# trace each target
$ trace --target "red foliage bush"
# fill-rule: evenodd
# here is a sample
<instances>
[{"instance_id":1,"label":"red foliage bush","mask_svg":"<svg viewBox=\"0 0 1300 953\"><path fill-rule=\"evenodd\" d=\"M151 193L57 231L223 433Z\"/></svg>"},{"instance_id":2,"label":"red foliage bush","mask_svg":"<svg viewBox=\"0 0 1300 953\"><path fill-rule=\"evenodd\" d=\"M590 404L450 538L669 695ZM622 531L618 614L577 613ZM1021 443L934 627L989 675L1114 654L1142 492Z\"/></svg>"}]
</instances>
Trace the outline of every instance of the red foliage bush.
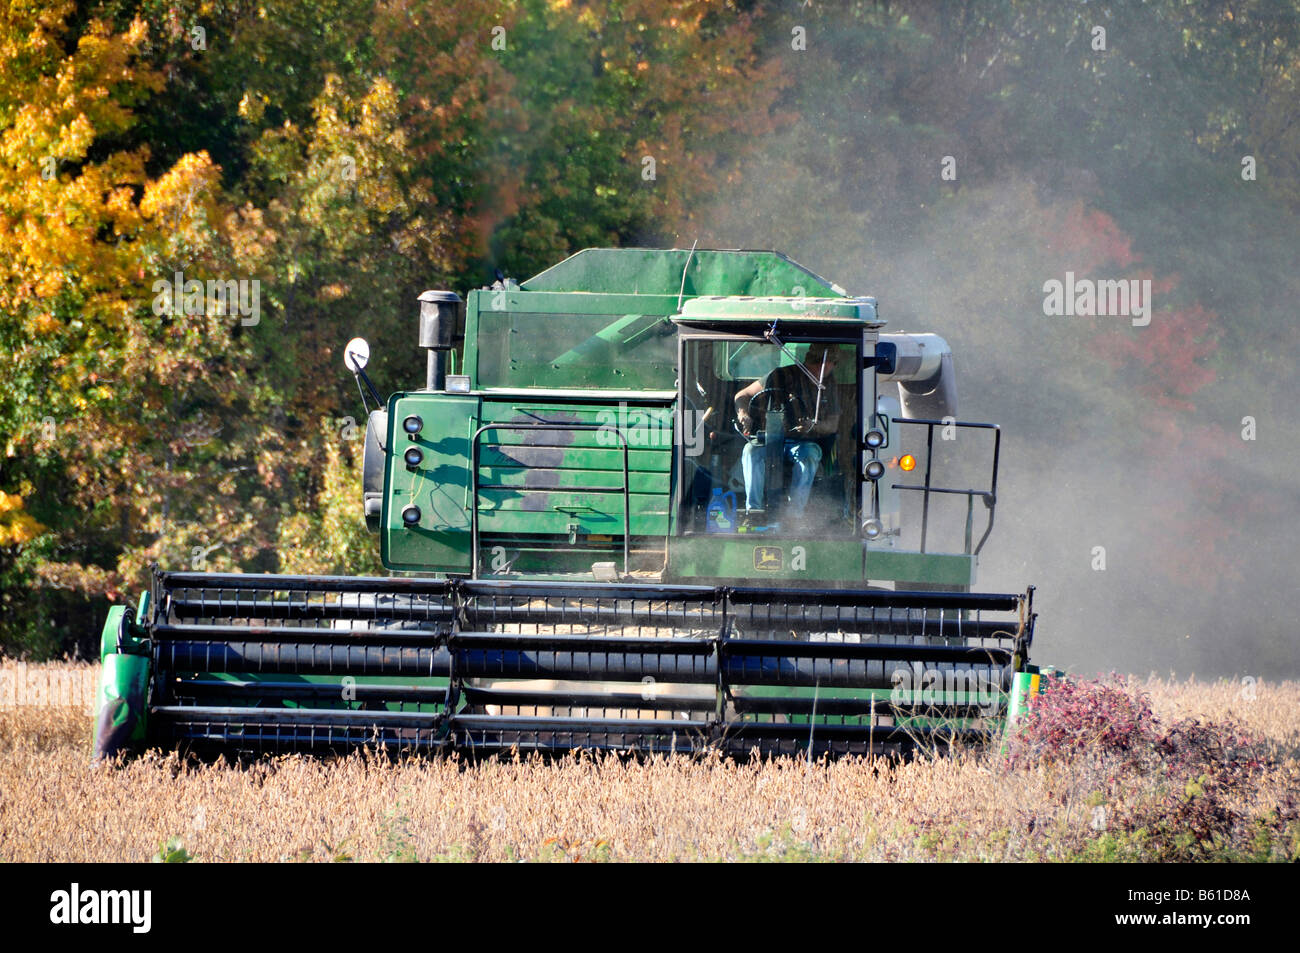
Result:
<instances>
[{"instance_id":1,"label":"red foliage bush","mask_svg":"<svg viewBox=\"0 0 1300 953\"><path fill-rule=\"evenodd\" d=\"M1100 754L1137 756L1152 749L1158 736L1158 722L1145 696L1132 694L1117 675L1107 680L1052 679L1044 693L1032 699L1027 712L1017 727L1010 753L1013 763L1067 761L1087 751Z\"/></svg>"},{"instance_id":2,"label":"red foliage bush","mask_svg":"<svg viewBox=\"0 0 1300 953\"><path fill-rule=\"evenodd\" d=\"M1117 675L1105 680L1052 679L1044 693L1032 699L1025 717L1012 731L1007 757L1011 767L1069 763L1080 767L1090 789L1111 803L1122 802L1117 792L1141 777L1155 779L1154 799L1139 800L1114 811L1106 829L1133 837L1147 859L1193 861L1212 859L1263 859L1258 835L1269 834L1264 843L1287 838L1300 815L1300 804L1290 794L1275 806L1268 819L1250 823L1241 808L1241 799L1269 765L1263 744L1234 722L1184 718L1165 728L1156 718L1146 697L1131 690Z\"/></svg>"}]
</instances>

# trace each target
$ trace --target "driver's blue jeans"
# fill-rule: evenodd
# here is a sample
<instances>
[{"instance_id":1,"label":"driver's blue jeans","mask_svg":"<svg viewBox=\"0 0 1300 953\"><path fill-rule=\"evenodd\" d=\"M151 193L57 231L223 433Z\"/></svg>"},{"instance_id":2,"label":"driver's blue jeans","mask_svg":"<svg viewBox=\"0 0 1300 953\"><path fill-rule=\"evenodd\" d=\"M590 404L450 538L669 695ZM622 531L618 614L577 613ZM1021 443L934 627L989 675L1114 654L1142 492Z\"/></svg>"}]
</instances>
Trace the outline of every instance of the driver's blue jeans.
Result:
<instances>
[{"instance_id":1,"label":"driver's blue jeans","mask_svg":"<svg viewBox=\"0 0 1300 953\"><path fill-rule=\"evenodd\" d=\"M790 488L791 513L796 516L802 513L807 503L822 454L821 448L816 442L787 440L784 447L784 457L794 463ZM765 508L765 467L766 453L770 448L747 443L742 452L742 464L746 490L746 507L751 510Z\"/></svg>"}]
</instances>

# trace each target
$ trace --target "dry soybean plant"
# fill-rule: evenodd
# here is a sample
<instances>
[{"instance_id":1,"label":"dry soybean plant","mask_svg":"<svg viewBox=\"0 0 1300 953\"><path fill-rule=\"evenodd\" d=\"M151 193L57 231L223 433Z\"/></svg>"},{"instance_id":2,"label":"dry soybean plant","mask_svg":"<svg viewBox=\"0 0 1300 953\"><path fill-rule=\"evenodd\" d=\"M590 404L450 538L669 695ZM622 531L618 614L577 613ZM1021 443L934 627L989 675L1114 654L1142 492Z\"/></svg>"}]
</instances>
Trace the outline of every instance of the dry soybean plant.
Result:
<instances>
[{"instance_id":1,"label":"dry soybean plant","mask_svg":"<svg viewBox=\"0 0 1300 953\"><path fill-rule=\"evenodd\" d=\"M1111 759L1091 749L1064 760L1006 757L1000 751L962 752L935 760L850 759L811 764L795 759L744 762L682 756L641 760L579 753L548 761L520 758L472 762L459 758L394 760L365 753L335 760L288 756L237 766L154 752L119 765L89 764L91 718L80 706L18 706L0 710L0 861L148 861L158 856L195 861L1017 860L1124 859L1294 859L1300 846L1294 793L1300 789L1296 741L1300 734L1300 683L1204 683L1154 679L1123 684L1166 727L1191 717L1211 726L1232 722L1264 746L1244 785L1230 775L1171 775L1155 760Z\"/></svg>"}]
</instances>

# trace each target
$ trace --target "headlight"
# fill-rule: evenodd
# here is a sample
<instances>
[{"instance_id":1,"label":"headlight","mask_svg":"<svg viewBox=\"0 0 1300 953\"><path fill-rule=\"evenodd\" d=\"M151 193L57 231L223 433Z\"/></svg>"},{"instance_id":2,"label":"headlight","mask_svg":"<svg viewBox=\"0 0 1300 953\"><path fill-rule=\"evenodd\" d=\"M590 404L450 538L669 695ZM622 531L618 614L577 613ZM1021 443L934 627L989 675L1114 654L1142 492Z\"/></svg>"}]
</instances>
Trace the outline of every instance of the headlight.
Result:
<instances>
[{"instance_id":1,"label":"headlight","mask_svg":"<svg viewBox=\"0 0 1300 953\"><path fill-rule=\"evenodd\" d=\"M418 447L411 447L405 451L404 456L405 465L409 468L417 468L422 461L424 455Z\"/></svg>"},{"instance_id":2,"label":"headlight","mask_svg":"<svg viewBox=\"0 0 1300 953\"><path fill-rule=\"evenodd\" d=\"M885 474L885 466L879 459L872 459L866 465L864 469L864 475L868 480L875 481L880 479Z\"/></svg>"},{"instance_id":3,"label":"headlight","mask_svg":"<svg viewBox=\"0 0 1300 953\"><path fill-rule=\"evenodd\" d=\"M863 522L862 527L862 531L864 536L869 539L875 539L881 536L883 532L883 523L878 519L874 517L870 517Z\"/></svg>"},{"instance_id":4,"label":"headlight","mask_svg":"<svg viewBox=\"0 0 1300 953\"><path fill-rule=\"evenodd\" d=\"M421 518L421 513L419 507L413 504L408 504L402 511L402 520L408 526L414 526L418 524Z\"/></svg>"},{"instance_id":5,"label":"headlight","mask_svg":"<svg viewBox=\"0 0 1300 953\"><path fill-rule=\"evenodd\" d=\"M403 428L405 432L413 437L419 433L423 426L422 418L417 415L409 415L403 421Z\"/></svg>"},{"instance_id":6,"label":"headlight","mask_svg":"<svg viewBox=\"0 0 1300 953\"><path fill-rule=\"evenodd\" d=\"M878 430L872 429L866 433L865 438L866 446L871 449L876 449L882 446L885 441L885 434Z\"/></svg>"}]
</instances>

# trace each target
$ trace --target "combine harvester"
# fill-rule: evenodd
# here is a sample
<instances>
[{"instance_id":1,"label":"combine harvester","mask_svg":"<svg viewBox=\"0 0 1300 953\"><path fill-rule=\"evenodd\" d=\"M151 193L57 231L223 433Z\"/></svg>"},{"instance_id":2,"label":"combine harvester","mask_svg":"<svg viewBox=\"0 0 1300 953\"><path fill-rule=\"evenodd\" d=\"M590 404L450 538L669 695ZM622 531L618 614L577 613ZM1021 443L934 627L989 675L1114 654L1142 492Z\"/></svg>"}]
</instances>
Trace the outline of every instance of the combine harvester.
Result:
<instances>
[{"instance_id":1,"label":"combine harvester","mask_svg":"<svg viewBox=\"0 0 1300 953\"><path fill-rule=\"evenodd\" d=\"M891 752L985 740L1002 728L1016 687L1031 678L1032 594L973 594L977 560L993 526L1000 436L997 426L957 420L951 354L935 334L883 334L875 298L854 297L780 254L762 251L587 249L525 282L458 294L433 290L420 296L419 345L429 352L426 386L381 399L364 370L370 349L361 338L348 344L344 359L373 403L365 436L363 509L391 578L158 572L136 608L113 607L105 626L96 754L159 745L218 755L382 747L394 752L614 750L829 755ZM977 485L945 486L945 469L969 467L978 460ZM955 544L936 552L943 521Z\"/></svg>"}]
</instances>

